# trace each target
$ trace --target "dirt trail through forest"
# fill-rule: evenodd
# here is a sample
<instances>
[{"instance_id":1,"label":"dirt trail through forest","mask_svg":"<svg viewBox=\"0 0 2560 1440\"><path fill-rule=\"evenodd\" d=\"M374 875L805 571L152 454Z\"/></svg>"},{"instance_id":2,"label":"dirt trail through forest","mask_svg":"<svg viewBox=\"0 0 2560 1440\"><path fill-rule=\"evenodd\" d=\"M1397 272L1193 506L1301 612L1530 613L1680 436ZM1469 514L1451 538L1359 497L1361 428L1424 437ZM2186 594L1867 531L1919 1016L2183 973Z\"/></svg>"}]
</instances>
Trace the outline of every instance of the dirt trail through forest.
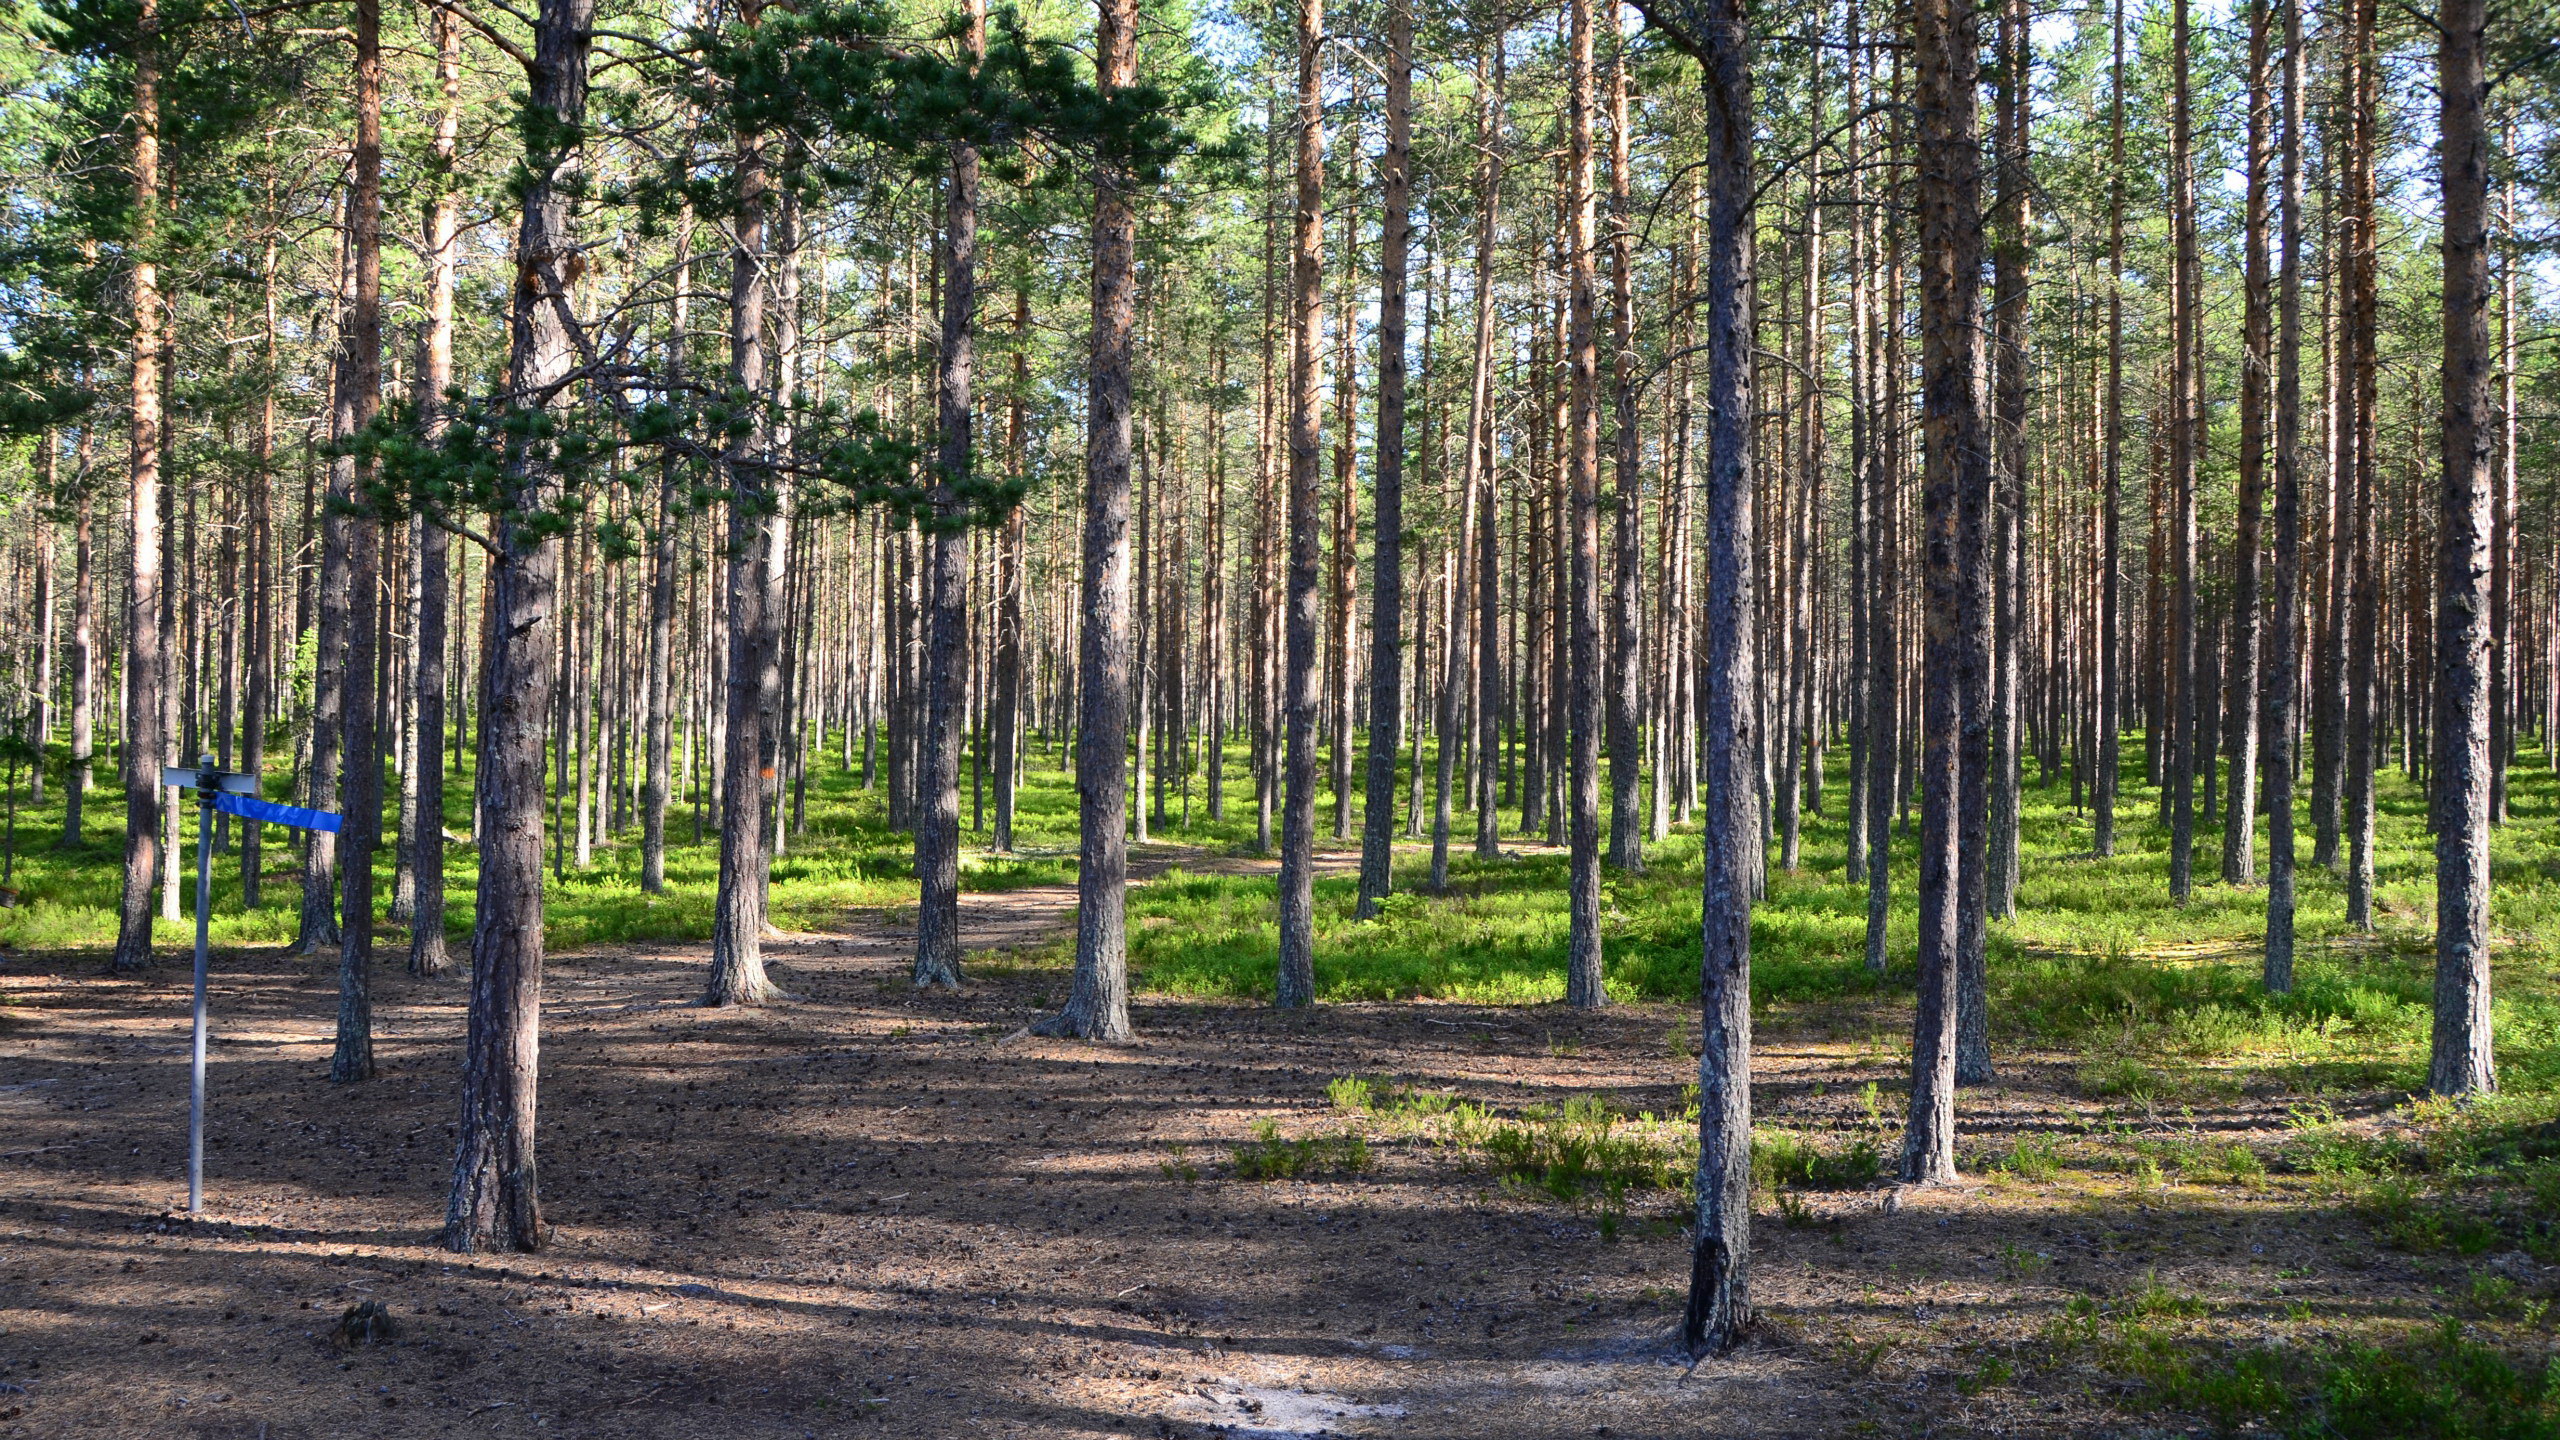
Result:
<instances>
[{"instance_id":1,"label":"dirt trail through forest","mask_svg":"<svg viewBox=\"0 0 2560 1440\"><path fill-rule=\"evenodd\" d=\"M873 915L767 947L789 1002L742 1013L695 1009L703 946L633 946L554 957L546 1006L541 1153L553 1244L540 1254L457 1257L432 1246L445 1192L464 986L383 971L376 996L382 1079L343 1089L326 1081L335 966L266 949L218 956L206 1217L183 1219L185 984L181 965L114 980L90 958L0 957L0 1437L628 1436L1824 1436L1968 1417L1994 1429L2044 1409L2022 1394L1958 1398L1947 1365L1810 1343L1791 1313L1884 1317L1976 1303L2021 1315L2058 1297L1985 1275L1980 1259L2020 1222L1960 1195L1888 1206L1883 1190L1816 1198L1805 1229L1764 1224L1756 1283L1775 1320L1745 1352L1686 1374L1667 1351L1685 1281L1685 1247L1659 1202L1612 1243L1574 1209L1507 1191L1422 1136L1379 1133L1365 1173L1257 1182L1233 1178L1228 1156L1266 1118L1290 1135L1334 1134L1324 1086L1341 1074L1394 1074L1506 1108L1600 1090L1668 1114L1689 1071L1683 1010L1625 1005L1599 1014L1426 1003L1336 1005L1293 1016L1250 1004L1139 999L1136 1044L1104 1049L1027 1037L1022 1022L1063 997L1064 972L982 953L1039 946L1068 921L1068 886L966 896L964 921L978 976L959 996L912 992L906 933ZM1893 1055L1771 1039L1762 1086L1808 1105L1893 1071ZM394 1339L350 1348L333 1337L344 1311L369 1299L389 1308ZM1158 847L1138 870L1252 866ZM1948 1263L1886 1276L1888 1257L1941 1253Z\"/></svg>"}]
</instances>

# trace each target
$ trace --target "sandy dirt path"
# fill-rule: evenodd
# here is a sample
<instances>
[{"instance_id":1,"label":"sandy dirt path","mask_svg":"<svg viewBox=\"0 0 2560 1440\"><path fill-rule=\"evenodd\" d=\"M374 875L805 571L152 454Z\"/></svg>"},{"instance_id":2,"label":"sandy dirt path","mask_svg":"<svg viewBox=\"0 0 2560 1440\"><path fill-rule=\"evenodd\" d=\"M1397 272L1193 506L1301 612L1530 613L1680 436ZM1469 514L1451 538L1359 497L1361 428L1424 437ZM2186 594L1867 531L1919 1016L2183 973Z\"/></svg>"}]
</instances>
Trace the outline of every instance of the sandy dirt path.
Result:
<instances>
[{"instance_id":1,"label":"sandy dirt path","mask_svg":"<svg viewBox=\"0 0 2560 1440\"><path fill-rule=\"evenodd\" d=\"M1324 1084L1344 1073L1391 1073L1507 1107L1600 1089L1667 1114L1688 1071L1679 1010L1629 1005L1596 1015L1436 1004L1341 1005L1293 1016L1250 1004L1140 1000L1137 1044L1108 1050L1023 1036L1023 1021L1064 994L1059 969L996 963L957 997L910 991L906 931L859 914L840 933L781 936L767 951L791 1002L742 1013L695 1009L703 946L633 946L554 957L546 1005L541 1151L552 1244L537 1255L455 1256L434 1247L449 1162L463 986L384 971L377 996L382 1079L342 1089L325 1080L335 983L329 967L264 950L219 956L207 1215L183 1218L184 970L111 980L90 959L0 958L0 1437L623 1436L1805 1436L1906 1431L1925 1415L2021 1418L2025 1401L1958 1400L1943 1367L1882 1384L1874 1365L1805 1341L1790 1310L1894 1313L1975 1287L1976 1216L1839 1196L1847 1222L1763 1229L1759 1284L1777 1322L1747 1351L1689 1374L1667 1354L1685 1280L1685 1243L1659 1218L1606 1242L1586 1214L1505 1191L1421 1136L1378 1134L1367 1173L1255 1183L1232 1178L1227 1156L1265 1118L1290 1135L1333 1133ZM1042 946L1071 916L1070 888L969 895L964 916L972 952ZM1865 1253L1886 1236L1960 1250L1967 1274L1880 1278ZM1771 1047L1767 1082L1784 1089L1791 1066L1854 1087L1858 1065L1827 1049ZM397 1337L349 1349L333 1337L343 1312L369 1299L389 1307ZM1158 848L1140 872L1252 865Z\"/></svg>"}]
</instances>

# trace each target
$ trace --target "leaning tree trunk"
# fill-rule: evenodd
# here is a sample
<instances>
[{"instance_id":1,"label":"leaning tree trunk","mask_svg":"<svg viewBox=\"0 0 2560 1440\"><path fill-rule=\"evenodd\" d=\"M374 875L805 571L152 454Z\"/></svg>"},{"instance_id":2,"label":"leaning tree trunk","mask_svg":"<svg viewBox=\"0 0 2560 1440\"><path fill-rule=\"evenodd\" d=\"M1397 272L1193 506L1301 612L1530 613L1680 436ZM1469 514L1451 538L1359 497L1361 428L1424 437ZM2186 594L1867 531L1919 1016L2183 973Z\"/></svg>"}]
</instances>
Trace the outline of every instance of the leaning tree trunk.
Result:
<instances>
[{"instance_id":1,"label":"leaning tree trunk","mask_svg":"<svg viewBox=\"0 0 2560 1440\"><path fill-rule=\"evenodd\" d=\"M1392 891L1394 799L1399 738L1403 720L1403 474L1406 424L1408 259L1410 243L1412 20L1410 0L1388 0L1389 49L1385 93L1386 142L1380 168L1384 209L1380 256L1379 363L1374 474L1374 535L1367 780L1358 911L1363 918L1375 915L1380 900Z\"/></svg>"},{"instance_id":2,"label":"leaning tree trunk","mask_svg":"<svg viewBox=\"0 0 2560 1440\"><path fill-rule=\"evenodd\" d=\"M1037 1027L1041 1032L1115 1043L1129 1040L1126 955L1127 805L1130 669L1130 508L1131 366L1135 300L1133 181L1121 168L1106 164L1097 171L1091 288L1092 326L1079 654L1077 759L1080 830L1076 959L1071 995L1063 1011ZM1108 92L1135 84L1136 0L1097 0L1096 81Z\"/></svg>"},{"instance_id":3,"label":"leaning tree trunk","mask_svg":"<svg viewBox=\"0 0 2560 1440\"><path fill-rule=\"evenodd\" d=\"M2486 120L2486 0L2442 0L2438 14L2443 270L2442 474L2438 526L2433 787L2437 872L2436 968L2429 1090L2439 1096L2487 1092L2495 1087L2490 1010L2490 718L2493 369L2487 314L2492 295L2487 236L2489 142Z\"/></svg>"},{"instance_id":4,"label":"leaning tree trunk","mask_svg":"<svg viewBox=\"0 0 2560 1440\"><path fill-rule=\"evenodd\" d=\"M559 499L559 479L540 458L520 451L509 457L488 575L490 615L481 687L479 870L459 1133L443 1244L456 1251L537 1249L544 1241L535 1153L543 936L543 769L557 645L559 544L543 520ZM586 104L594 0L542 0L528 75L527 107L548 123L534 129L518 183L524 209L516 247L519 270L511 306L508 394L548 408L575 363L574 343L564 318L580 253L572 229L573 197L583 187L579 151L549 146L581 132Z\"/></svg>"},{"instance_id":5,"label":"leaning tree trunk","mask_svg":"<svg viewBox=\"0 0 2560 1440\"><path fill-rule=\"evenodd\" d=\"M1317 778L1314 731L1320 686L1317 665L1319 539L1323 518L1318 488L1321 461L1319 341L1322 329L1321 253L1323 134L1323 0L1300 0L1296 23L1298 54L1294 219L1290 252L1292 324L1289 405L1288 585L1285 605L1286 663L1284 678L1284 791L1278 904L1277 1003L1286 1009L1313 1004L1313 811Z\"/></svg>"},{"instance_id":6,"label":"leaning tree trunk","mask_svg":"<svg viewBox=\"0 0 2560 1440\"><path fill-rule=\"evenodd\" d=\"M1969 652L1979 556L1978 507L1963 497L1988 487L1990 464L1977 377L1981 326L1980 276L1982 244L1975 58L1979 47L1979 11L1961 0L1917 0L1914 10L1918 118L1915 174L1921 281L1924 556L1919 967L1912 1084L1901 1171L1905 1180L1925 1184L1953 1183L1960 912L1959 753L1967 710Z\"/></svg>"},{"instance_id":7,"label":"leaning tree trunk","mask_svg":"<svg viewBox=\"0 0 2560 1440\"><path fill-rule=\"evenodd\" d=\"M1591 0L1570 0L1570 107L1565 206L1568 285L1569 426L1564 457L1571 510L1557 518L1569 524L1570 660L1567 721L1570 744L1570 864L1566 999L1579 1009L1606 1005L1600 920L1599 770L1602 709L1598 519L1598 373L1594 247L1594 44Z\"/></svg>"},{"instance_id":8,"label":"leaning tree trunk","mask_svg":"<svg viewBox=\"0 0 2560 1440\"><path fill-rule=\"evenodd\" d=\"M110 966L118 973L138 972L150 963L153 916L152 894L160 866L160 766L169 759L170 738L162 722L161 688L166 684L161 617L161 368L164 339L155 259L159 176L159 13L157 0L139 0L134 26L134 228L129 292L134 331L131 343L128 634L125 662L125 743L119 755L126 794L127 826L118 935Z\"/></svg>"}]
</instances>

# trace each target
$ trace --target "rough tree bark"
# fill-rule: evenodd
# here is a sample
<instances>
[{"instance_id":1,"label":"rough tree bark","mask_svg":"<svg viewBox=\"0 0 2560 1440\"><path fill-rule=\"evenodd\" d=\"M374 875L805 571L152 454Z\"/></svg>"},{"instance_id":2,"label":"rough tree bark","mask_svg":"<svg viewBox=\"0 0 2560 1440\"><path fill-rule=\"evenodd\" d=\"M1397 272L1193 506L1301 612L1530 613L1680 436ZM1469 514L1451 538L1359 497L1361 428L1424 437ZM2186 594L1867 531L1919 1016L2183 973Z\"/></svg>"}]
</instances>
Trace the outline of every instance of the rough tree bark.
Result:
<instances>
[{"instance_id":1,"label":"rough tree bark","mask_svg":"<svg viewBox=\"0 0 2560 1440\"><path fill-rule=\"evenodd\" d=\"M2166 784L2171 839L2169 890L2172 901L2184 906L2192 889L2197 730L2200 711L2197 618L2197 483L2202 421L2195 401L2200 392L2200 278L2191 133L2190 10L2189 0L2173 0L2171 11L2171 95L2169 191L2174 255L2169 417L2171 517L2167 540L2174 590L2169 649L2170 700Z\"/></svg>"},{"instance_id":2,"label":"rough tree bark","mask_svg":"<svg viewBox=\"0 0 2560 1440\"><path fill-rule=\"evenodd\" d=\"M970 538L962 487L973 469L973 364L980 156L973 145L954 144L946 192L936 454L928 557L924 727L915 859L920 891L912 980L916 985L958 988L960 981L958 763L968 716L966 660ZM985 0L963 0L964 45L973 62L985 51Z\"/></svg>"},{"instance_id":3,"label":"rough tree bark","mask_svg":"<svg viewBox=\"0 0 2560 1440\"><path fill-rule=\"evenodd\" d=\"M2260 554L2265 503L2268 393L2271 375L2267 235L2269 220L2268 175L2271 117L2268 90L2269 17L2267 0L2250 0L2249 17L2243 340L2237 509L2225 663L2224 751L2229 760L2220 874L2227 884L2245 884L2254 880L2254 809L2260 742L2257 709L2247 699L2258 694L2261 642Z\"/></svg>"},{"instance_id":4,"label":"rough tree bark","mask_svg":"<svg viewBox=\"0 0 2560 1440\"><path fill-rule=\"evenodd\" d=\"M725 773L711 966L701 1004L714 1007L761 1004L776 995L761 958L770 856L765 804L776 793L781 641L789 543L783 498L768 463L769 426L759 420L740 429L722 459L729 493L727 584L730 619L723 768ZM767 392L765 316L768 287L770 180L763 133L749 126L738 132L730 287L729 380L733 392L759 404ZM760 20L761 0L743 0L738 23L752 31Z\"/></svg>"},{"instance_id":5,"label":"rough tree bark","mask_svg":"<svg viewBox=\"0 0 2560 1440\"><path fill-rule=\"evenodd\" d=\"M2123 288L2125 211L2124 0L2117 0L2111 8L2108 351L2105 393L2098 683L2097 750L2093 794L2093 854L2103 858L2115 852L2115 809L2119 777L2123 640L2119 637L2121 582L2121 457L2123 434Z\"/></svg>"},{"instance_id":6,"label":"rough tree bark","mask_svg":"<svg viewBox=\"0 0 2560 1440\"><path fill-rule=\"evenodd\" d=\"M1963 498L1988 487L1991 466L1979 388L1982 246L1976 65L1980 12L1962 0L1917 0L1913 10L1916 92L1915 184L1921 283L1924 558L1919 963L1912 1084L1901 1171L1906 1181L1939 1185L1956 1179L1954 1151L1960 910L1959 756L1967 712L1968 668L1980 555L1979 508Z\"/></svg>"},{"instance_id":7,"label":"rough tree bark","mask_svg":"<svg viewBox=\"0 0 2560 1440\"><path fill-rule=\"evenodd\" d=\"M443 1244L456 1251L532 1250L544 1243L535 1144L543 937L543 763L555 665L560 544L535 520L556 503L560 480L540 453L519 450L507 469L488 576L489 636L480 689L480 855L459 1133ZM549 140L530 148L518 184L523 206L510 315L507 397L514 406L556 408L575 360L569 305L577 250L572 198L583 185L581 153ZM577 136L585 115L594 0L541 0L527 76L526 106L541 123L527 128L538 137Z\"/></svg>"},{"instance_id":8,"label":"rough tree bark","mask_svg":"<svg viewBox=\"0 0 2560 1440\"><path fill-rule=\"evenodd\" d=\"M645 685L645 755L641 811L642 826L641 887L645 893L663 893L665 886L665 820L672 793L673 687L672 683L674 610L679 569L679 517L684 489L684 471L672 451L662 457L657 529L652 544ZM695 215L689 202L681 210L675 227L673 281L665 364L671 386L682 382L687 354Z\"/></svg>"},{"instance_id":9,"label":"rough tree bark","mask_svg":"<svg viewBox=\"0 0 2560 1440\"><path fill-rule=\"evenodd\" d=\"M2283 6L2284 46L2281 99L2279 285L2276 341L2272 603L2269 609L2263 710L2269 854L2267 920L2262 980L2271 993L2292 990L2296 904L2294 800L2294 764L2300 730L2300 710L2296 691L2302 597L2300 559L2300 384L2302 213L2301 143L2303 118L2301 0L2277 0Z\"/></svg>"},{"instance_id":10,"label":"rough tree bark","mask_svg":"<svg viewBox=\"0 0 2560 1440\"><path fill-rule=\"evenodd\" d=\"M2488 312L2493 292L2488 251L2487 12L2486 0L2441 0L2437 27L2443 212L2443 422L2435 629L2434 806L2437 872L2436 968L2429 1090L2439 1096L2485 1093L2495 1087L2490 1008L2490 716L2493 382L2496 358L2490 344Z\"/></svg>"},{"instance_id":11,"label":"rough tree bark","mask_svg":"<svg viewBox=\"0 0 2560 1440\"><path fill-rule=\"evenodd\" d=\"M1295 167L1295 211L1290 249L1291 356L1288 405L1288 511L1289 549L1285 606L1284 783L1278 910L1277 1003L1284 1008L1308 1006L1314 1001L1312 855L1316 769L1318 574L1323 516L1318 488L1321 453L1319 398L1322 307L1323 0L1299 0L1296 22L1298 73Z\"/></svg>"},{"instance_id":12,"label":"rough tree bark","mask_svg":"<svg viewBox=\"0 0 2560 1440\"><path fill-rule=\"evenodd\" d=\"M1594 205L1594 46L1592 0L1569 0L1569 135L1564 198L1568 280L1569 419L1565 457L1569 498L1569 577L1570 668L1568 701L1570 844L1567 1002L1581 1009L1606 1005L1600 914L1599 774L1602 709L1598 516L1598 376Z\"/></svg>"},{"instance_id":13,"label":"rough tree bark","mask_svg":"<svg viewBox=\"0 0 2560 1440\"><path fill-rule=\"evenodd\" d=\"M1757 762L1752 459L1753 273L1755 237L1753 46L1742 0L1647 0L1638 8L1701 65L1708 131L1707 337L1709 410L1707 582L1702 732L1708 787L1702 837L1702 1018L1699 1091L1700 1138L1690 1284L1680 1338L1692 1358L1732 1347L1750 1328L1751 1130L1750 912L1758 876L1761 828L1752 771Z\"/></svg>"},{"instance_id":14,"label":"rough tree bark","mask_svg":"<svg viewBox=\"0 0 2560 1440\"><path fill-rule=\"evenodd\" d=\"M448 966L445 938L444 828L445 778L444 755L450 537L429 516L416 530L418 597L411 682L416 703L408 762L416 775L416 824L402 839L410 856L413 879L409 972L423 977L441 974ZM431 437L442 433L444 392L453 382L453 322L458 216L453 177L459 130L461 37L459 20L440 3L429 11L441 100L430 145L434 189L425 214L426 321L414 383L414 401Z\"/></svg>"},{"instance_id":15,"label":"rough tree bark","mask_svg":"<svg viewBox=\"0 0 2560 1440\"><path fill-rule=\"evenodd\" d=\"M1412 139L1412 18L1410 0L1389 0L1385 92L1385 146L1380 165L1384 215L1381 235L1375 466L1373 474L1374 534L1366 802L1357 915L1371 917L1393 886L1394 798L1399 739L1403 726L1403 488L1407 379L1406 348Z\"/></svg>"},{"instance_id":16,"label":"rough tree bark","mask_svg":"<svg viewBox=\"0 0 2560 1440\"><path fill-rule=\"evenodd\" d=\"M1126 955L1127 769L1131 649L1130 596L1131 351L1135 312L1135 224L1129 175L1107 164L1097 171L1091 287L1092 325L1079 653L1077 762L1080 824L1079 902L1074 983L1065 1009L1035 1027L1040 1033L1116 1043L1129 1040ZM1135 82L1136 0L1097 0L1097 83L1107 90L1125 89Z\"/></svg>"},{"instance_id":17,"label":"rough tree bark","mask_svg":"<svg viewBox=\"0 0 2560 1440\"><path fill-rule=\"evenodd\" d=\"M1612 301L1613 455L1615 511L1608 669L1608 735L1611 800L1608 860L1612 867L1632 873L1643 870L1644 816L1639 803L1644 691L1640 638L1643 474L1638 427L1639 369L1634 337L1632 177L1631 173L1627 47L1622 10L1612 6L1610 86L1610 242Z\"/></svg>"},{"instance_id":18,"label":"rough tree bark","mask_svg":"<svg viewBox=\"0 0 2560 1440\"><path fill-rule=\"evenodd\" d=\"M161 622L161 392L162 334L156 258L159 187L159 105L160 21L157 0L138 0L134 26L133 257L129 282L132 323L130 405L129 553L124 746L120 754L126 797L127 821L118 935L110 966L117 973L137 972L151 963L152 895L160 867L160 767L169 757L170 738L162 722L161 690L166 682Z\"/></svg>"}]
</instances>

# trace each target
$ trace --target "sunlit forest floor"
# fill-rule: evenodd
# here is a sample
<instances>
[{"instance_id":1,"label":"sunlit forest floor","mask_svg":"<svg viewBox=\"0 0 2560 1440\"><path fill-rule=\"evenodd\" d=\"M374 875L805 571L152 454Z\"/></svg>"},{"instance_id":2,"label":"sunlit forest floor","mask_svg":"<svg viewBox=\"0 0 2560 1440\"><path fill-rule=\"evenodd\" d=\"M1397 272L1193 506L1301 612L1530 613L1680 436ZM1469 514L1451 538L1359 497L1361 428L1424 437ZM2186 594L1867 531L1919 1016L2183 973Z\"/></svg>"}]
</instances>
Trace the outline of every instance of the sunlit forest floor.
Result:
<instances>
[{"instance_id":1,"label":"sunlit forest floor","mask_svg":"<svg viewBox=\"0 0 2560 1440\"><path fill-rule=\"evenodd\" d=\"M104 976L121 797L95 795L90 846L54 852L60 797L17 815L19 905L0 925L0 1436L1755 1435L2079 1433L2560 1436L2551 1303L2560 1296L2560 786L2528 754L2497 846L2500 1099L2459 1112L2423 1103L2433 869L2416 786L2385 775L2377 935L2346 935L2336 879L2306 866L2298 990L2277 999L2256 984L2263 889L2212 884L2219 831L2201 831L2195 902L2167 903L2167 839L2130 745L2117 858L2091 859L2089 817L2029 769L2021 918L1992 927L1996 1082L1963 1096L1965 1186L1927 1193L1890 1185L1909 1067L1910 858L1895 871L1894 966L1876 978L1863 965L1864 889L1844 883L1841 773L1755 918L1760 1336L1692 1373L1666 1359L1687 1276L1680 1222L1694 1141L1696 840L1675 832L1640 875L1609 878L1609 1011L1562 1008L1563 856L1520 838L1478 862L1463 816L1450 895L1422 895L1428 852L1409 841L1385 916L1354 922L1347 852L1319 880L1318 1010L1272 1012L1272 887L1240 762L1215 822L1200 783L1157 824L1131 901L1139 1044L1105 1051L1028 1037L1022 1023L1066 994L1074 851L1072 780L1039 748L1013 859L972 856L964 914L972 981L961 996L916 995L903 982L914 886L876 798L832 762L812 771L806 823L775 870L777 1006L748 1014L697 1010L715 852L676 845L666 896L640 893L635 829L553 886L541 1146L554 1243L537 1256L451 1257L430 1244L442 1213L464 984L401 975L394 928L376 988L384 1079L348 1089L326 1081L335 960L286 954L298 894L280 846L263 908L242 915L236 876L218 887L207 1216L183 1218L186 926L163 926L167 963L134 981ZM454 847L452 937L468 935L471 852ZM348 1339L341 1318L368 1300L388 1308L390 1336ZM468 832L464 783L446 825Z\"/></svg>"}]
</instances>

